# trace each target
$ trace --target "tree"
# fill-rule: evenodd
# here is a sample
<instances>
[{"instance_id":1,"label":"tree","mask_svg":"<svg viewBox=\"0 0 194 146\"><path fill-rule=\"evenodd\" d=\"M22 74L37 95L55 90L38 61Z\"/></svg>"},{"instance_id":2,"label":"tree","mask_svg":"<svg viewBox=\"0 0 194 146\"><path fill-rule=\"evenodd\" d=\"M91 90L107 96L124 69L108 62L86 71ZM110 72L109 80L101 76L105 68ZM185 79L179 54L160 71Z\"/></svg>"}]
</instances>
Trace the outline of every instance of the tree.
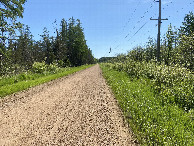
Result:
<instances>
[{"instance_id":1,"label":"tree","mask_svg":"<svg viewBox=\"0 0 194 146\"><path fill-rule=\"evenodd\" d=\"M27 0L0 0L0 19L1 23L0 24L2 31L3 33L3 31L7 31L13 33L15 28L21 27L21 24L16 22L17 17L23 18L23 14L24 10L23 5L26 1ZM2 38L2 35L1 36Z\"/></svg>"},{"instance_id":2,"label":"tree","mask_svg":"<svg viewBox=\"0 0 194 146\"><path fill-rule=\"evenodd\" d=\"M75 21L74 17L73 19L72 17L70 20L69 18L68 30L67 34L68 38L67 43L67 54L70 61L73 66L79 66L83 64L87 61L84 61L85 57L87 57L88 49L85 38L83 31L83 28L81 27L81 23L79 19Z\"/></svg>"},{"instance_id":3,"label":"tree","mask_svg":"<svg viewBox=\"0 0 194 146\"><path fill-rule=\"evenodd\" d=\"M48 64L54 63L52 62L55 60L55 56L53 50L52 44L54 43L54 39L52 36L50 39L49 34L49 32L46 27L43 29L43 35L41 35L42 38L41 43L42 51L43 51L45 52L46 62ZM41 59L44 60L44 58Z\"/></svg>"},{"instance_id":4,"label":"tree","mask_svg":"<svg viewBox=\"0 0 194 146\"><path fill-rule=\"evenodd\" d=\"M194 60L193 62L194 58L194 33L190 34L189 36L185 35L183 35L180 39L181 42L179 48L178 52L179 54L179 58L178 58L180 63L183 65L184 65L184 67L191 69L189 70L194 70Z\"/></svg>"},{"instance_id":5,"label":"tree","mask_svg":"<svg viewBox=\"0 0 194 146\"><path fill-rule=\"evenodd\" d=\"M152 60L156 58L156 41L152 39L154 38L149 38L149 42L148 40L145 51L145 59L147 62Z\"/></svg>"},{"instance_id":6,"label":"tree","mask_svg":"<svg viewBox=\"0 0 194 146\"><path fill-rule=\"evenodd\" d=\"M172 27L171 23L168 28L168 32L167 30L166 36L164 40L164 43L163 50L161 50L162 58L164 61L166 65L170 65L169 64L172 60L174 56L173 55L173 44L175 41L175 33L172 28Z\"/></svg>"},{"instance_id":7,"label":"tree","mask_svg":"<svg viewBox=\"0 0 194 146\"><path fill-rule=\"evenodd\" d=\"M193 12L188 12L190 13L186 15L184 19L183 25L180 29L180 33L179 37L180 43L179 41L178 53L179 57L178 55L179 62L189 69L194 70L194 61L193 63L194 57L194 25L194 16Z\"/></svg>"},{"instance_id":8,"label":"tree","mask_svg":"<svg viewBox=\"0 0 194 146\"><path fill-rule=\"evenodd\" d=\"M18 16L19 17L23 17L23 14L22 16L24 9L22 5L27 1L25 0L0 0L0 2L2 5L0 8L0 15L2 14L6 15L4 16L8 18L14 19Z\"/></svg>"},{"instance_id":9,"label":"tree","mask_svg":"<svg viewBox=\"0 0 194 146\"><path fill-rule=\"evenodd\" d=\"M33 60L36 62L40 62L44 61L45 57L45 52L41 46L41 44L42 46L41 41L34 41L33 50L32 51L33 55L31 56L33 56Z\"/></svg>"},{"instance_id":10,"label":"tree","mask_svg":"<svg viewBox=\"0 0 194 146\"><path fill-rule=\"evenodd\" d=\"M184 22L182 22L183 25L180 29L181 34L184 35L189 35L193 33L194 31L194 16L193 12L189 12L189 14L187 14L184 18Z\"/></svg>"},{"instance_id":11,"label":"tree","mask_svg":"<svg viewBox=\"0 0 194 146\"><path fill-rule=\"evenodd\" d=\"M2 66L5 68L7 63L7 58L8 60L6 49L5 43L5 39L8 39L3 35L5 35L4 32L9 33L11 35L15 33L15 29L20 28L21 26L21 24L16 22L17 17L23 17L23 15L22 15L24 10L23 5L26 1L27 0L0 0L0 27L1 31L0 38L0 56L1 56L0 60L2 65L0 66L0 70L2 71Z\"/></svg>"},{"instance_id":12,"label":"tree","mask_svg":"<svg viewBox=\"0 0 194 146\"><path fill-rule=\"evenodd\" d=\"M14 55L15 53L16 62L19 64L24 66L28 69L33 63L34 62L33 57L33 42L32 37L33 37L30 31L30 29L27 25L26 28L23 28L19 30L20 32L20 36L18 40L16 41L17 43L17 48L16 46L15 51Z\"/></svg>"},{"instance_id":13,"label":"tree","mask_svg":"<svg viewBox=\"0 0 194 146\"><path fill-rule=\"evenodd\" d=\"M128 53L128 55L130 58L131 59L137 61L143 61L144 57L144 48L140 47L142 46L138 46L134 48L133 49L133 50Z\"/></svg>"},{"instance_id":14,"label":"tree","mask_svg":"<svg viewBox=\"0 0 194 146\"><path fill-rule=\"evenodd\" d=\"M60 62L59 60L58 64L63 63L60 65L64 67L66 66L70 66L70 62L67 55L67 45L68 35L67 33L68 29L68 25L66 20L64 19L62 19L61 23L60 27L61 25L60 33L59 31L60 39L60 50L61 54L59 58L60 58Z\"/></svg>"},{"instance_id":15,"label":"tree","mask_svg":"<svg viewBox=\"0 0 194 146\"><path fill-rule=\"evenodd\" d=\"M24 69L30 69L34 62L41 62L46 61L44 62L48 64L57 63L59 67L74 66L81 66L79 65L94 63L95 61L94 56L93 58L92 52L88 47L86 43L85 36L81 24L80 20L75 20L74 18L70 18L68 24L63 18L59 29L55 28L56 32L56 36L50 36L47 28L44 28L43 33L41 36L41 40L35 42L28 26L24 27L24 24L19 30L20 34L19 39L15 40L7 40L6 45L0 42L0 73L7 73L9 68L17 68L17 74Z\"/></svg>"}]
</instances>

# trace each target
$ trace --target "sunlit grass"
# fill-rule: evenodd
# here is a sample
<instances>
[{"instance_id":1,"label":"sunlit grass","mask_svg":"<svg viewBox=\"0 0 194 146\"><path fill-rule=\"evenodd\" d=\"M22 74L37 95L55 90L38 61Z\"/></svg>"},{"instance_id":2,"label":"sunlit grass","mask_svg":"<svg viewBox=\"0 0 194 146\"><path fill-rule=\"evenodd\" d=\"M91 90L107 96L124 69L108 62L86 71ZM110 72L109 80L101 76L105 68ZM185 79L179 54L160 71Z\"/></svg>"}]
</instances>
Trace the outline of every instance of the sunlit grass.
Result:
<instances>
[{"instance_id":1,"label":"sunlit grass","mask_svg":"<svg viewBox=\"0 0 194 146\"><path fill-rule=\"evenodd\" d=\"M82 65L84 66L68 68L61 69L58 73L52 74L48 72L49 73L44 74L40 74L34 73L36 74L29 72L23 73L15 76L9 77L7 77L0 79L0 97L4 97L4 96L12 94L29 88L34 86L42 84L61 77L66 76L68 75L76 72L87 68L93 66L91 65Z\"/></svg>"},{"instance_id":2,"label":"sunlit grass","mask_svg":"<svg viewBox=\"0 0 194 146\"><path fill-rule=\"evenodd\" d=\"M174 104L167 103L164 105L159 95L155 93L154 89L152 87L152 82L148 79L143 78L135 79L130 77L127 73L120 71L116 71L105 66L101 65L102 71L103 69L103 74L114 93L125 116L133 131L136 135L140 143L144 145L194 145L194 128L193 115L192 110L187 113L181 108Z\"/></svg>"}]
</instances>

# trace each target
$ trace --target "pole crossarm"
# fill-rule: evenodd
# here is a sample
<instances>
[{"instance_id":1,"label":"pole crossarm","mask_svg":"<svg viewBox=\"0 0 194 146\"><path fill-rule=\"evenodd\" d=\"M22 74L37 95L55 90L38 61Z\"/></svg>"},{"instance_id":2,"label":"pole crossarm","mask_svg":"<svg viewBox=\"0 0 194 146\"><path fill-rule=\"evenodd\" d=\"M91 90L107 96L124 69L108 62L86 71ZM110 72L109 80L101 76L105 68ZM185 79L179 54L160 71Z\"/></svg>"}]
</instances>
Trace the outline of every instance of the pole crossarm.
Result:
<instances>
[{"instance_id":1,"label":"pole crossarm","mask_svg":"<svg viewBox=\"0 0 194 146\"><path fill-rule=\"evenodd\" d=\"M150 18L150 20L168 20L168 18L164 19L156 19Z\"/></svg>"}]
</instances>

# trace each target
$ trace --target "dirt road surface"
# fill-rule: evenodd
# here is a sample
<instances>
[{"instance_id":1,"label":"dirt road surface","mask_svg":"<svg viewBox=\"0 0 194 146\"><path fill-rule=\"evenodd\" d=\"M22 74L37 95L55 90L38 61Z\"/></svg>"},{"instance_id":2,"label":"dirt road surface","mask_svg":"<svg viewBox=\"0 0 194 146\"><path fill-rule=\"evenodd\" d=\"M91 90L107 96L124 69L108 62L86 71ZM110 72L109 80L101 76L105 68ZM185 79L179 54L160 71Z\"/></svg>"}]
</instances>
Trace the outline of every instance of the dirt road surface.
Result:
<instances>
[{"instance_id":1,"label":"dirt road surface","mask_svg":"<svg viewBox=\"0 0 194 146\"><path fill-rule=\"evenodd\" d=\"M99 65L95 65L95 66L66 77L32 88L28 90L5 98L0 100L0 145L11 145L15 146L20 145L62 145L66 146L71 145L87 145L91 146L112 145L122 146L135 145L129 132L128 128L125 127L121 112L116 101L112 95L102 75Z\"/></svg>"}]
</instances>

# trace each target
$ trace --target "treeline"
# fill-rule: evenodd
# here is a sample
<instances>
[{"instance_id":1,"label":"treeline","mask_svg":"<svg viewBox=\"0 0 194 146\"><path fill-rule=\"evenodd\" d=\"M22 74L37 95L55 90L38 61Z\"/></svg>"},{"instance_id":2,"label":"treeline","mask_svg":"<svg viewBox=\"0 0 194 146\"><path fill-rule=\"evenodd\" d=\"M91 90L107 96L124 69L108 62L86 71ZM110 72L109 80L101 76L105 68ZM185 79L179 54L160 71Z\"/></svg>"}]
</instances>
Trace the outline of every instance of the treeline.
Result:
<instances>
[{"instance_id":1,"label":"treeline","mask_svg":"<svg viewBox=\"0 0 194 146\"><path fill-rule=\"evenodd\" d=\"M102 57L97 61L101 63L103 62L106 62L113 59L116 59L116 57Z\"/></svg>"},{"instance_id":2,"label":"treeline","mask_svg":"<svg viewBox=\"0 0 194 146\"><path fill-rule=\"evenodd\" d=\"M40 40L38 41L33 40L33 36L28 26L24 26L19 28L19 37L15 40L11 38L15 38L15 34L13 35L9 32L9 38L3 37L0 38L1 42L0 43L0 73L1 75L15 72L16 73L22 70L26 70L30 69L35 62L44 62L47 64L55 64L60 67L73 66L79 66L85 64L91 64L95 63L95 58L93 57L91 49L87 45L81 23L79 19L75 20L74 18L70 18L67 22L64 18L60 23L60 28L55 28L55 32L56 36L50 36L49 31L44 27L43 33Z\"/></svg>"},{"instance_id":3,"label":"treeline","mask_svg":"<svg viewBox=\"0 0 194 146\"><path fill-rule=\"evenodd\" d=\"M185 68L189 69L193 71L194 69L194 16L193 12L190 12L190 13L186 15L183 22L181 23L183 24L180 28L176 28L174 27L170 24L166 33L166 34L161 41L160 56L161 63L163 63L166 65L177 65L177 64ZM135 47L133 50L129 51L127 55L119 54L116 60L121 61L127 59L125 58L129 58L136 61L144 61L148 62L153 61L155 62L157 60L156 53L157 43L155 39L151 38L149 38L149 40L145 46L144 47L140 46Z\"/></svg>"}]
</instances>

